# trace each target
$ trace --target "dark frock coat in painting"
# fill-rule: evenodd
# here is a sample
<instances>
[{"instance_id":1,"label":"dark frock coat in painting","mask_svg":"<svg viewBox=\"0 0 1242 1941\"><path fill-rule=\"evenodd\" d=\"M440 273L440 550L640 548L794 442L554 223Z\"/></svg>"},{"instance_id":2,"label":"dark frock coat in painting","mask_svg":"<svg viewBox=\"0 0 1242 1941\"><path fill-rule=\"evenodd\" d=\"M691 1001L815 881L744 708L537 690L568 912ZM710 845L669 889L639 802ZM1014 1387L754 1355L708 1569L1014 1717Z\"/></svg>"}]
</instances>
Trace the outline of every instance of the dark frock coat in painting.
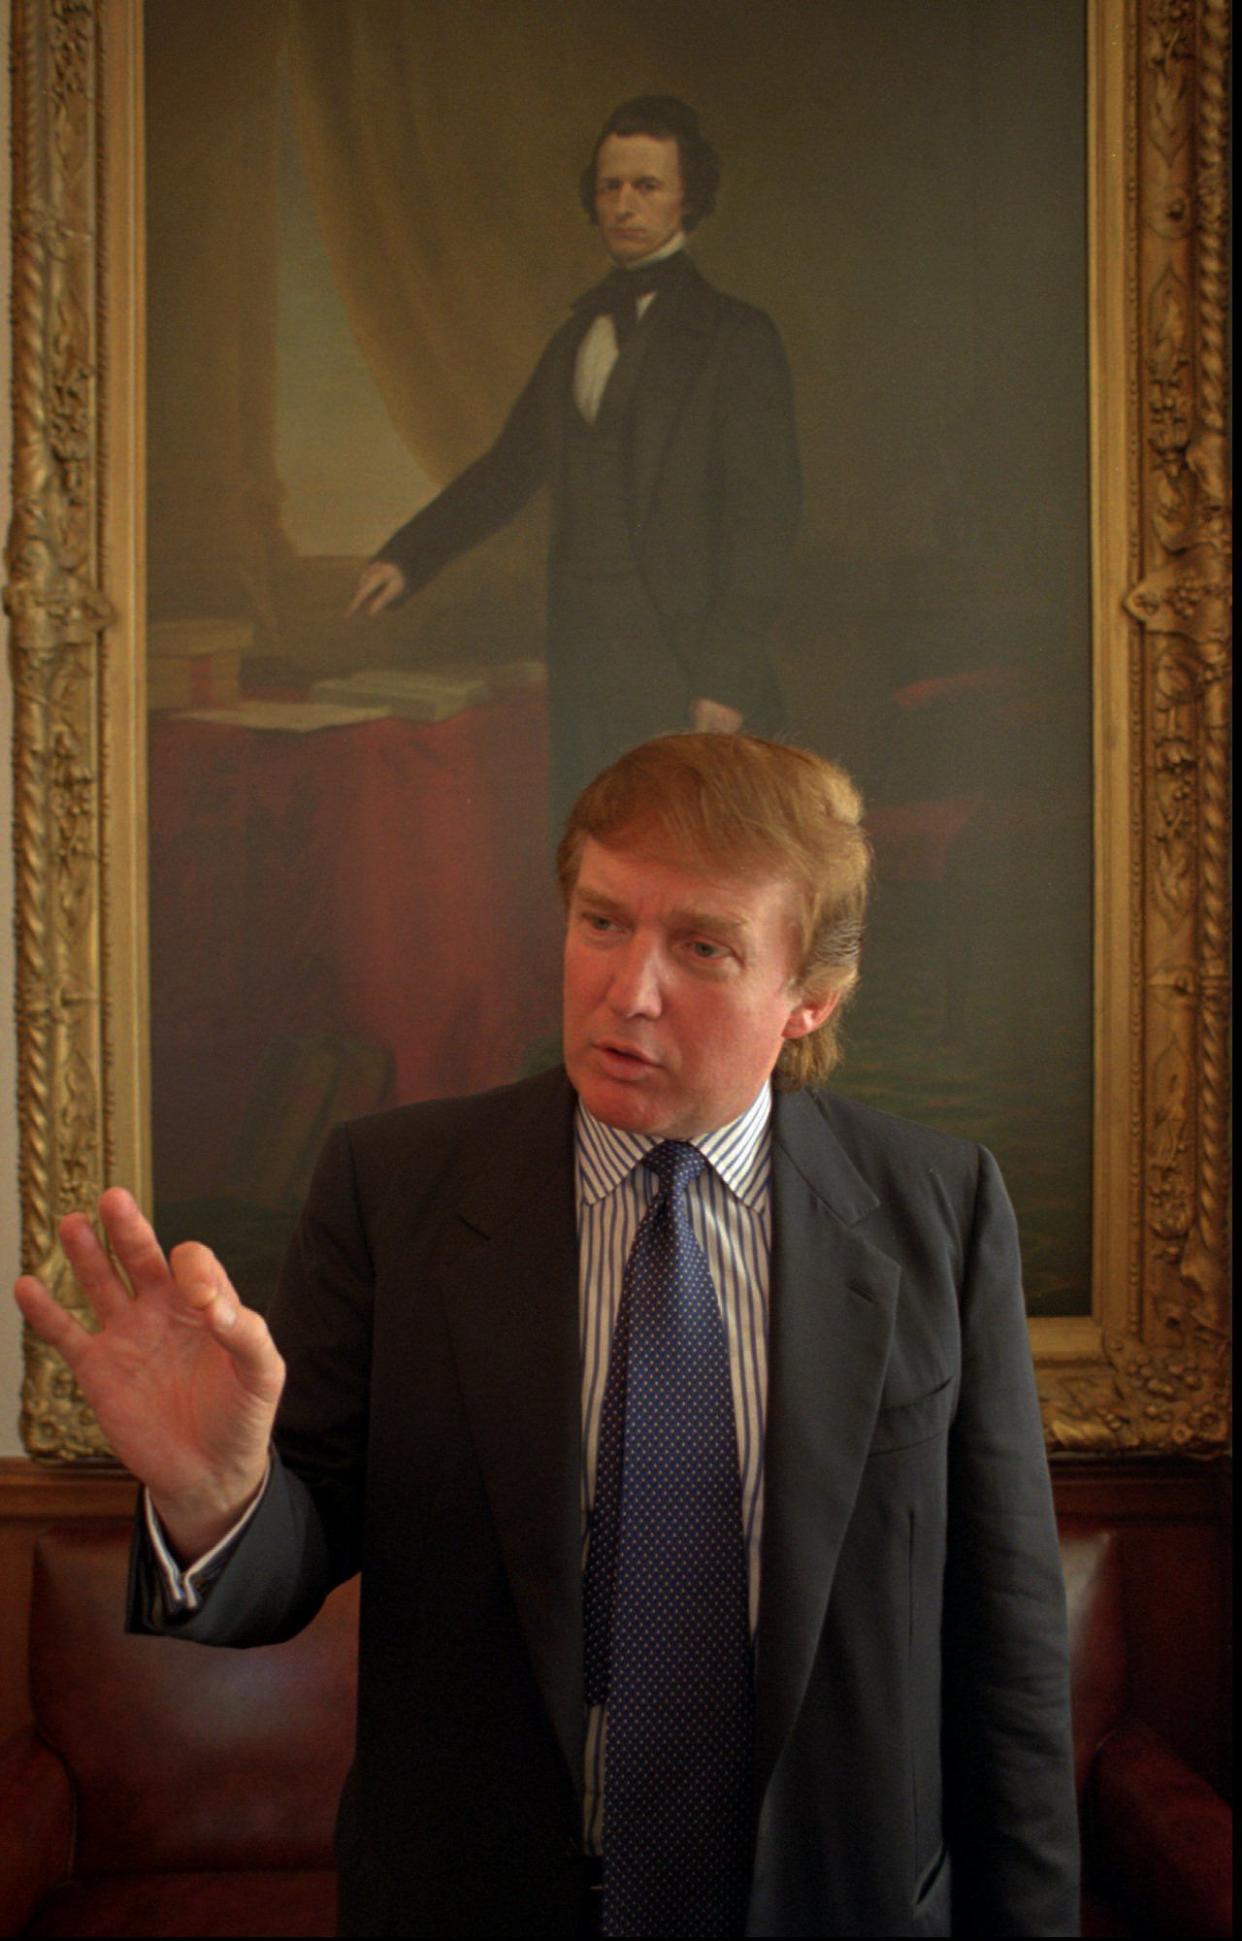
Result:
<instances>
[{"instance_id":1,"label":"dark frock coat in painting","mask_svg":"<svg viewBox=\"0 0 1242 1941\"><path fill-rule=\"evenodd\" d=\"M776 327L762 311L712 287L684 255L618 358L595 427L587 426L572 399L578 347L598 312L587 299L554 335L494 445L389 540L377 557L400 565L412 594L447 563L511 520L542 486L551 489L552 527L548 563L548 647L554 822L581 786L625 748L660 731L687 727L691 701L703 697L737 708L753 732L778 732L785 720L768 642L784 593L800 508L800 479L789 369Z\"/></svg>"},{"instance_id":2,"label":"dark frock coat in painting","mask_svg":"<svg viewBox=\"0 0 1242 1941\"><path fill-rule=\"evenodd\" d=\"M1074 1935L1079 1932L1063 1584L1022 1300L1015 1225L995 1164L985 1150L828 1094L794 1093L775 1098L769 1404L757 1654L756 1849L747 1934L758 1936ZM344 1933L569 1936L581 1931L583 1692L579 1315L571 1088L561 1070L477 1098L409 1106L337 1130L324 1152L271 1321L289 1372L270 1487L200 1614L162 1625L151 1559L138 1535L131 1589L130 1625L228 1646L280 1640L307 1623L335 1582L362 1570L357 1754L338 1820Z\"/></svg>"}]
</instances>

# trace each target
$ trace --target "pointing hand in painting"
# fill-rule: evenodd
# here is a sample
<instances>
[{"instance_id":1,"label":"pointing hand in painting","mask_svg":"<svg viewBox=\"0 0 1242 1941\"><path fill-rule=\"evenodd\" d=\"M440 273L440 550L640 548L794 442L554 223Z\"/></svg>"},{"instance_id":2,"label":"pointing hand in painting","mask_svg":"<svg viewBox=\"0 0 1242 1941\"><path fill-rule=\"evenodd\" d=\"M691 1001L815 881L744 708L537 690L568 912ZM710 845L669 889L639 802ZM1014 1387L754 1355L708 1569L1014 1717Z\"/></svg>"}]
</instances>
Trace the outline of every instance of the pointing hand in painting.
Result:
<instances>
[{"instance_id":1,"label":"pointing hand in painting","mask_svg":"<svg viewBox=\"0 0 1242 1941\"><path fill-rule=\"evenodd\" d=\"M389 561L371 561L363 568L352 600L344 617L349 618L360 611L369 616L375 616L400 599L406 591L405 576L400 567Z\"/></svg>"},{"instance_id":2,"label":"pointing hand in painting","mask_svg":"<svg viewBox=\"0 0 1242 1941\"><path fill-rule=\"evenodd\" d=\"M36 1278L24 1275L15 1285L16 1300L29 1327L63 1356L120 1460L150 1489L153 1503L175 1547L186 1557L199 1556L226 1533L263 1486L272 1424L284 1381L284 1366L261 1316L243 1307L217 1258L203 1245L186 1241L166 1259L153 1231L129 1192L113 1187L99 1199L99 1217L128 1283L121 1277L85 1215L69 1215L58 1227L64 1254L100 1325L93 1333L67 1313Z\"/></svg>"}]
</instances>

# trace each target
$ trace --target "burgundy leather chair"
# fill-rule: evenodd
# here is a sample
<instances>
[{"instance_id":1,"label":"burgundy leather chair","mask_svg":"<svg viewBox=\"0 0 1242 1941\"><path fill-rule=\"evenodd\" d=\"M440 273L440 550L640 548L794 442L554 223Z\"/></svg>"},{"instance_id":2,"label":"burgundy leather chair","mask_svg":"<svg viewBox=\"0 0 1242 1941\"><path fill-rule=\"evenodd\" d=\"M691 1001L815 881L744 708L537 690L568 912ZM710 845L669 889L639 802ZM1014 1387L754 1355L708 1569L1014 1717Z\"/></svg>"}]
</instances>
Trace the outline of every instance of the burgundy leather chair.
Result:
<instances>
[{"instance_id":1,"label":"burgundy leather chair","mask_svg":"<svg viewBox=\"0 0 1242 1941\"><path fill-rule=\"evenodd\" d=\"M338 1590L312 1625L289 1643L247 1651L209 1650L122 1632L129 1532L117 1524L81 1523L48 1530L36 1545L30 1620L30 1685L34 1727L0 1752L0 1932L68 1936L330 1936L335 1932L336 1890L332 1838L336 1804L352 1752L357 1618L356 1583Z\"/></svg>"},{"instance_id":2,"label":"burgundy leather chair","mask_svg":"<svg viewBox=\"0 0 1242 1941\"><path fill-rule=\"evenodd\" d=\"M1141 1695L1132 1690L1124 1621L1121 1533L1105 1525L1063 1518L1059 1533L1069 1612L1076 1780L1083 1836L1083 1936L1223 1937L1232 1935L1232 1811L1219 1794L1140 1718Z\"/></svg>"},{"instance_id":3,"label":"burgundy leather chair","mask_svg":"<svg viewBox=\"0 0 1242 1941\"><path fill-rule=\"evenodd\" d=\"M34 1725L0 1748L0 1933L45 1936L330 1936L336 1915L331 1825L351 1751L357 1599L354 1585L337 1592L308 1631L284 1645L247 1651L203 1650L165 1640L127 1637L121 1630L128 1533L116 1524L80 1524L51 1529L37 1543L30 1620L30 1683ZM1223 1936L1232 1933L1229 1894L1230 1813L1223 1801L1135 1716L1126 1660L1118 1532L1077 1523L1061 1532L1071 1617L1077 1773L1086 1843L1085 1935Z\"/></svg>"}]
</instances>

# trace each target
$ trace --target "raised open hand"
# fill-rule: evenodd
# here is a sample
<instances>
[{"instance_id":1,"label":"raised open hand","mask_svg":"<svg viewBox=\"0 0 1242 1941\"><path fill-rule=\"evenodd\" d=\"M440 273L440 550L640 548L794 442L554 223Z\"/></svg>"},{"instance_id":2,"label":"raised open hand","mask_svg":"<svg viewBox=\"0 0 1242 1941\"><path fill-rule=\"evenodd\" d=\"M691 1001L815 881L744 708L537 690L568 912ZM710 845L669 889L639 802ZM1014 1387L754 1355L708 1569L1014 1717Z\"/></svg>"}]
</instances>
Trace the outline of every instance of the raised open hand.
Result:
<instances>
[{"instance_id":1,"label":"raised open hand","mask_svg":"<svg viewBox=\"0 0 1242 1941\"><path fill-rule=\"evenodd\" d=\"M133 1292L128 1290L84 1214L70 1215L58 1227L66 1257L101 1326L93 1334L65 1311L35 1277L25 1275L15 1284L17 1302L31 1329L63 1355L121 1461L147 1486L170 1537L183 1555L199 1555L227 1531L262 1486L273 1419L284 1381L284 1366L261 1316L242 1306L216 1256L198 1242L183 1243L166 1260L152 1229L129 1192L114 1187L100 1197L99 1215Z\"/></svg>"}]
</instances>

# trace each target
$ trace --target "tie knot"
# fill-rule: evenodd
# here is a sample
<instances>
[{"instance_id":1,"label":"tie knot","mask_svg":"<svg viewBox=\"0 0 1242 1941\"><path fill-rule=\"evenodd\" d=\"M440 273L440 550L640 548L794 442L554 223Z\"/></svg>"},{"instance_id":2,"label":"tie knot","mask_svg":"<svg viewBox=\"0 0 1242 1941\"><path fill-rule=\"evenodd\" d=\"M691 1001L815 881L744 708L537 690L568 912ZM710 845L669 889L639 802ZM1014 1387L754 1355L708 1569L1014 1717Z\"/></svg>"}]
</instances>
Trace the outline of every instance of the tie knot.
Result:
<instances>
[{"instance_id":1,"label":"tie knot","mask_svg":"<svg viewBox=\"0 0 1242 1941\"><path fill-rule=\"evenodd\" d=\"M663 1142L646 1155L643 1163L657 1176L669 1198L676 1198L703 1171L707 1164L705 1157L698 1149L686 1142L672 1140Z\"/></svg>"}]
</instances>

